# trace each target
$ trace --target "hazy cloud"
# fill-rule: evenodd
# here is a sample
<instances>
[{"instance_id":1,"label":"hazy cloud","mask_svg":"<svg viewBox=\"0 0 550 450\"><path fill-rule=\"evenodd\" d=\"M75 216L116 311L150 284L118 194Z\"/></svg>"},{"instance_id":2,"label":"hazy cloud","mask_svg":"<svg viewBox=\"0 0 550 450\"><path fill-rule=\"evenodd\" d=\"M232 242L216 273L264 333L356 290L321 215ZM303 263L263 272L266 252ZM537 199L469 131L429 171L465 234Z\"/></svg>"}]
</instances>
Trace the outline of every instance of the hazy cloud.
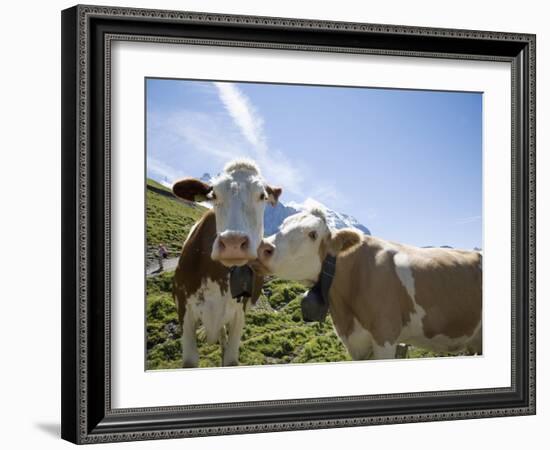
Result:
<instances>
[{"instance_id":1,"label":"hazy cloud","mask_svg":"<svg viewBox=\"0 0 550 450\"><path fill-rule=\"evenodd\" d=\"M477 221L481 220L482 216L480 215L475 215L477 216L472 216L460 218L456 220L456 224L461 225L477 222Z\"/></svg>"},{"instance_id":2,"label":"hazy cloud","mask_svg":"<svg viewBox=\"0 0 550 450\"><path fill-rule=\"evenodd\" d=\"M178 172L168 165L161 161L151 156L148 156L147 161L147 170L152 172L156 174L159 178L158 179L163 185L171 187L174 181L181 177L181 174L178 174Z\"/></svg>"},{"instance_id":3,"label":"hazy cloud","mask_svg":"<svg viewBox=\"0 0 550 450\"><path fill-rule=\"evenodd\" d=\"M203 173L187 173L192 168L201 167L200 171L210 171L212 176L230 160L241 157L251 158L257 162L265 178L269 183L283 187L283 190L299 199L312 197L326 204L332 208L344 206L345 199L327 179L321 182L311 168L288 156L280 150L270 147L264 128L264 118L248 96L234 83L216 82L209 85L214 98L224 107L219 112L209 113L183 109L168 112L160 111L148 113L148 127L152 132L148 144L148 167L151 172L172 180L186 176L199 176Z\"/></svg>"},{"instance_id":4,"label":"hazy cloud","mask_svg":"<svg viewBox=\"0 0 550 450\"><path fill-rule=\"evenodd\" d=\"M259 151L266 152L267 146L263 128L264 123L263 119L259 114L247 96L236 86L232 83L215 82L213 83L217 90L220 100L242 134L247 141L255 148Z\"/></svg>"}]
</instances>

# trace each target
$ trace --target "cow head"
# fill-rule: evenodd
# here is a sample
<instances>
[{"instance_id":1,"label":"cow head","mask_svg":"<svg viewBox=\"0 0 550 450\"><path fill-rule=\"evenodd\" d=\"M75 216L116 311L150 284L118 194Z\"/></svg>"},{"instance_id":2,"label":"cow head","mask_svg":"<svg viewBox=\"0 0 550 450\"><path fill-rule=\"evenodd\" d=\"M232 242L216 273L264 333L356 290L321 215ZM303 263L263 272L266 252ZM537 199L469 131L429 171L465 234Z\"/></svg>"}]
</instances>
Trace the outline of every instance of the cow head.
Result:
<instances>
[{"instance_id":1,"label":"cow head","mask_svg":"<svg viewBox=\"0 0 550 450\"><path fill-rule=\"evenodd\" d=\"M216 219L216 226L217 234L212 249L211 255L212 259L220 262L226 266L241 266L257 258L257 250L263 237L264 227L264 212L266 204L276 205L282 189L269 186L263 179L258 168L254 162L247 160L237 160L227 164L221 174L211 180L211 184L192 178L183 179L173 184L173 191L176 196L191 201L209 200L212 204Z\"/></svg>"},{"instance_id":2,"label":"cow head","mask_svg":"<svg viewBox=\"0 0 550 450\"><path fill-rule=\"evenodd\" d=\"M265 275L272 274L284 279L300 281L310 285L317 282L324 259L329 254L335 256L361 242L362 234L354 229L344 229L331 231L328 227L324 213L317 208L310 211L295 214L286 218L281 225L277 233L264 239L258 251L258 260L254 266L257 271Z\"/></svg>"}]
</instances>

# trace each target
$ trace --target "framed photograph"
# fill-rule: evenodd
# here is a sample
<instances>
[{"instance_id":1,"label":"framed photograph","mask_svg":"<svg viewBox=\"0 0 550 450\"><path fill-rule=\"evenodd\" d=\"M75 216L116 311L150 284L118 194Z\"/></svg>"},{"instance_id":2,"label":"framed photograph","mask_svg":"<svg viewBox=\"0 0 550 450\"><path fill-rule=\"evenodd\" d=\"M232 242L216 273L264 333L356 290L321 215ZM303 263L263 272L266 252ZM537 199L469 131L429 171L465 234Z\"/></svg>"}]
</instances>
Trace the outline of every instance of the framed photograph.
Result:
<instances>
[{"instance_id":1,"label":"framed photograph","mask_svg":"<svg viewBox=\"0 0 550 450\"><path fill-rule=\"evenodd\" d=\"M75 5L62 14L62 437L77 444L535 414L535 35L523 34Z\"/></svg>"}]
</instances>

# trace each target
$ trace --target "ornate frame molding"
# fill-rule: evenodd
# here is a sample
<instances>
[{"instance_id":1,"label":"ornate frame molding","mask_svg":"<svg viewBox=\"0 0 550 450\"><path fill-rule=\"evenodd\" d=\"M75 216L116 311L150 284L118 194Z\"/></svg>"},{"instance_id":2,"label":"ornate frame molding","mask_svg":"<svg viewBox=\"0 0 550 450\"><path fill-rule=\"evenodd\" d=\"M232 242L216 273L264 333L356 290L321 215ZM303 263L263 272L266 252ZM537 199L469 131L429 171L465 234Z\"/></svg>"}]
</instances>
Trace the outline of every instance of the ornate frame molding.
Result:
<instances>
[{"instance_id":1,"label":"ornate frame molding","mask_svg":"<svg viewBox=\"0 0 550 450\"><path fill-rule=\"evenodd\" d=\"M524 34L279 18L92 6L77 6L63 12L63 165L64 245L63 256L63 378L72 380L63 389L62 434L64 438L79 443L90 443L322 428L535 414L535 93L535 35ZM512 143L513 165L512 258L513 327L512 384L509 388L371 396L326 398L177 407L112 410L110 399L110 86L111 43L116 40L247 47L312 51L376 54L401 56L506 61L512 63ZM474 397L513 393L517 401L480 408L418 411L405 413L328 416L305 420L284 420L259 423L216 423L209 425L183 425L155 427L150 425L152 415L157 422L188 411L203 411L203 418L208 416L208 411L221 408L262 407L282 408L294 405L327 405L351 400L369 402L394 399L412 402L427 398L455 397L470 400ZM377 46L345 46L314 42L275 42L260 39L231 39L229 31L233 25L244 29L252 36L263 30L283 40L314 30L332 33L343 38L350 35L377 38ZM140 24L144 29L154 22L172 27L191 25L206 30L219 29L228 32L228 38L155 36L131 32L113 32L106 27L99 31L91 29L101 20L116 22L121 31L128 22ZM102 326L91 320L93 293L97 295L93 281L98 275L98 265L103 265L102 296L104 300ZM104 350L103 383L90 380L90 365L98 363L90 358L90 348L103 341ZM102 102L104 122L98 134L91 111L99 94L97 76L104 71ZM97 229L97 208L104 211L102 238L93 242L91 237ZM447 52L436 49L442 39L452 42L455 38L460 51ZM97 169L91 143L94 138L103 145L103 155ZM102 407L89 400L100 384L103 388ZM414 49L414 43L420 37L434 43L431 48ZM472 51L489 42L499 43L495 52ZM384 40L402 40L404 48L384 48ZM91 182L99 183L98 171L103 173L101 191L91 191ZM523 344L526 350L517 358L516 345ZM104 248L95 255L98 244Z\"/></svg>"}]
</instances>

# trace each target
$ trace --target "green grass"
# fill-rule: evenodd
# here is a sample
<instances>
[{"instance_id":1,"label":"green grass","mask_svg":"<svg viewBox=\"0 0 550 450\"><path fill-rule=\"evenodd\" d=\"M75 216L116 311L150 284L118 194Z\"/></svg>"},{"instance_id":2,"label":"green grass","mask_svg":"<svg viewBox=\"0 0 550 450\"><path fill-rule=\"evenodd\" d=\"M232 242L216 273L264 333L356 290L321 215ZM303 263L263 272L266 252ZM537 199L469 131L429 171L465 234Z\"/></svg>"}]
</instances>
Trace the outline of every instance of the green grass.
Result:
<instances>
[{"instance_id":1,"label":"green grass","mask_svg":"<svg viewBox=\"0 0 550 450\"><path fill-rule=\"evenodd\" d=\"M265 283L257 304L246 313L246 323L241 341L239 361L241 365L258 365L292 363L312 363L346 361L351 359L334 330L330 315L323 324L303 322L300 308L301 294L306 290L301 284L278 279L271 279ZM173 271L147 278L147 368L152 370L178 368L182 366L181 343L181 329L171 291ZM152 250L160 243L166 244L173 257L177 255L191 227L205 212L206 208L181 202L172 197L147 189L147 245ZM220 367L221 359L220 346L206 343L203 329L197 331L201 367ZM409 357L443 356L411 347ZM147 185L171 193L168 189L149 179Z\"/></svg>"},{"instance_id":2,"label":"green grass","mask_svg":"<svg viewBox=\"0 0 550 450\"><path fill-rule=\"evenodd\" d=\"M274 279L264 284L264 292L255 306L247 312L246 323L240 346L240 365L259 365L288 363L346 361L350 359L345 349L335 333L330 318L322 324L316 323L306 323L302 321L300 309L300 296L306 290L296 283ZM177 320L176 308L171 296L171 272L147 279L147 369L165 369L181 367L182 360L180 339L181 330ZM197 333L200 358L200 367L213 367L220 366L221 358L220 346L206 344L203 330L199 329Z\"/></svg>"},{"instance_id":3,"label":"green grass","mask_svg":"<svg viewBox=\"0 0 550 450\"><path fill-rule=\"evenodd\" d=\"M146 196L147 214L146 218L147 242L148 250L153 251L161 243L165 245L173 256L177 256L188 233L193 224L208 210L200 205L192 204L185 204L171 195L170 190L161 185L153 180L147 179L147 185L166 191L167 195L162 195L147 188Z\"/></svg>"},{"instance_id":4,"label":"green grass","mask_svg":"<svg viewBox=\"0 0 550 450\"><path fill-rule=\"evenodd\" d=\"M241 365L260 365L294 363L312 363L350 361L349 355L334 330L330 315L324 323L306 323L302 320L300 307L301 295L306 290L297 283L276 279L265 282L262 294L256 305L247 312L246 323L241 341L239 361ZM147 279L147 369L180 368L182 363L181 346L180 340L181 330L171 292L172 271ZM205 343L204 330L198 329L197 336L200 358L200 367L220 367L221 357L220 346ZM448 356L450 354L438 354L417 348L410 347L408 358Z\"/></svg>"}]
</instances>

